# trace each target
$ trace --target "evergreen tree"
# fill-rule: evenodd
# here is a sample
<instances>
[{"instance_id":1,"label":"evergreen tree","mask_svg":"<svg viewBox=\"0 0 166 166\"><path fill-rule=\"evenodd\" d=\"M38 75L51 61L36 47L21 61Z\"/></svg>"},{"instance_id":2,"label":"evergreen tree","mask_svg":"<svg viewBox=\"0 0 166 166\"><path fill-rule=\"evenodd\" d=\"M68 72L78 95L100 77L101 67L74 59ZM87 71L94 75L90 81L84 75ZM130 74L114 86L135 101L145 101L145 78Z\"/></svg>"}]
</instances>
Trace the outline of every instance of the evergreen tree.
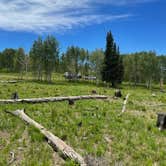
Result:
<instances>
[{"instance_id":1,"label":"evergreen tree","mask_svg":"<svg viewBox=\"0 0 166 166\"><path fill-rule=\"evenodd\" d=\"M122 64L120 65L119 66L120 61L119 48L117 47L115 42L114 41L111 31L110 30L107 34L106 41L106 47L104 61L102 73L102 80L107 82L109 83L110 81L113 87L116 86L117 82L118 84L120 79L120 71L122 71L118 68L121 66L122 68Z\"/></svg>"},{"instance_id":2,"label":"evergreen tree","mask_svg":"<svg viewBox=\"0 0 166 166\"><path fill-rule=\"evenodd\" d=\"M123 80L124 72L123 58L124 57L120 56L119 63L119 76L118 83L120 83L121 84Z\"/></svg>"},{"instance_id":3,"label":"evergreen tree","mask_svg":"<svg viewBox=\"0 0 166 166\"><path fill-rule=\"evenodd\" d=\"M3 68L5 69L9 72L13 72L14 70L14 63L16 51L16 49L8 48L6 48L2 53L2 59L1 57Z\"/></svg>"}]
</instances>

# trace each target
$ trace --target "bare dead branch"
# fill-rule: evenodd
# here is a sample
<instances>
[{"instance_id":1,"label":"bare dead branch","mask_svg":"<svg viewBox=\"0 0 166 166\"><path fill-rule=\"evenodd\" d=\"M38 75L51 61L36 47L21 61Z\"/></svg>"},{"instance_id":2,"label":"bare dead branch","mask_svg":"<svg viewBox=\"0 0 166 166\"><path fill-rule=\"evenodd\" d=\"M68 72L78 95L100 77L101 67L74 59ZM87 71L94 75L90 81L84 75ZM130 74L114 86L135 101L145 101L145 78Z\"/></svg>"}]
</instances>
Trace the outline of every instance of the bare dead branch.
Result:
<instances>
[{"instance_id":1,"label":"bare dead branch","mask_svg":"<svg viewBox=\"0 0 166 166\"><path fill-rule=\"evenodd\" d=\"M82 166L86 166L87 165L84 160L82 156L81 156L76 152L69 146L63 141L61 139L54 135L45 128L43 126L32 119L26 114L25 115L24 110L17 110L12 112L10 111L6 111L6 112L14 115L17 116L24 121L38 129L41 133L42 134L45 136L48 141L48 142L54 149L55 150L60 152L64 155L63 156L71 159L78 163Z\"/></svg>"},{"instance_id":2,"label":"bare dead branch","mask_svg":"<svg viewBox=\"0 0 166 166\"><path fill-rule=\"evenodd\" d=\"M67 101L70 100L76 100L91 99L105 99L109 98L107 96L99 95L85 95L83 96L76 96L60 97L54 97L38 98L22 99L10 99L4 100L6 99L0 99L0 104L5 104L20 103L36 103L51 102Z\"/></svg>"}]
</instances>

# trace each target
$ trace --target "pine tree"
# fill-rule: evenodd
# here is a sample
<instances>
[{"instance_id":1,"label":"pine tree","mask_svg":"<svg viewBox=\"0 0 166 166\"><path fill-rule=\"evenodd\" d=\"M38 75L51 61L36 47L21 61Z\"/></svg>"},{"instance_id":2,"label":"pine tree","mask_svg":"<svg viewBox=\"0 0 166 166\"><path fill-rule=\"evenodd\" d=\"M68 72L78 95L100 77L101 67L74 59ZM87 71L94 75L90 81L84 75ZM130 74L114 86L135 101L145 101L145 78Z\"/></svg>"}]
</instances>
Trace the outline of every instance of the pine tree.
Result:
<instances>
[{"instance_id":1,"label":"pine tree","mask_svg":"<svg viewBox=\"0 0 166 166\"><path fill-rule=\"evenodd\" d=\"M110 79L110 67L111 55L113 54L112 49L113 51L113 45L114 41L113 40L112 33L110 32L107 33L106 44L106 49L105 54L103 67L102 74L102 80L108 82L112 81Z\"/></svg>"},{"instance_id":2,"label":"pine tree","mask_svg":"<svg viewBox=\"0 0 166 166\"><path fill-rule=\"evenodd\" d=\"M110 30L107 34L106 41L106 47L104 61L102 73L102 80L107 82L108 83L110 82L114 88L118 82L119 84L119 79L120 81L122 77L120 73L121 72L122 64L121 65L119 64L120 62L119 48L117 47L115 42L114 41L111 31Z\"/></svg>"},{"instance_id":3,"label":"pine tree","mask_svg":"<svg viewBox=\"0 0 166 166\"><path fill-rule=\"evenodd\" d=\"M123 60L122 56L120 56L119 63L119 76L118 83L120 83L121 84L123 80L124 73L124 69Z\"/></svg>"}]
</instances>

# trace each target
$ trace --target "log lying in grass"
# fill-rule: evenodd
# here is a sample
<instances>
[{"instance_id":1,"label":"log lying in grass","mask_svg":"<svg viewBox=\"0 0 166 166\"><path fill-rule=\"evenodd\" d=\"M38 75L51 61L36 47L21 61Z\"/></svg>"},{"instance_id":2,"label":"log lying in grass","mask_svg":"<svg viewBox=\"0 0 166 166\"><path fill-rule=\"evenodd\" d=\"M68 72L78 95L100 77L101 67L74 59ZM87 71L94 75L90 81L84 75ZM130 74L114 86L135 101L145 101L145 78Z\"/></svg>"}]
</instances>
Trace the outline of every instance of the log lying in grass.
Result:
<instances>
[{"instance_id":1,"label":"log lying in grass","mask_svg":"<svg viewBox=\"0 0 166 166\"><path fill-rule=\"evenodd\" d=\"M123 105L122 112L123 114L126 110L126 105L130 94L127 94L126 98L125 99Z\"/></svg>"},{"instance_id":2,"label":"log lying in grass","mask_svg":"<svg viewBox=\"0 0 166 166\"><path fill-rule=\"evenodd\" d=\"M38 129L39 129L40 132L45 136L48 141L48 142L54 149L55 150L61 152L63 155L63 157L66 157L71 159L78 163L82 166L86 166L86 164L83 158L69 146L59 138L58 137L54 135L46 129L41 125L32 119L27 115L24 112L24 110L17 110L13 112L9 111L5 111L8 113L10 113L16 116L17 116L29 124L33 126Z\"/></svg>"},{"instance_id":3,"label":"log lying in grass","mask_svg":"<svg viewBox=\"0 0 166 166\"><path fill-rule=\"evenodd\" d=\"M17 83L19 81L14 80L11 80L7 81L0 81L0 83Z\"/></svg>"},{"instance_id":4,"label":"log lying in grass","mask_svg":"<svg viewBox=\"0 0 166 166\"><path fill-rule=\"evenodd\" d=\"M109 98L107 96L99 95L87 95L83 96L77 96L61 97L52 97L42 98L38 98L22 99L11 99L3 100L5 99L0 99L0 104L5 104L20 103L35 103L50 102L55 102L69 100L75 100L90 99L105 99Z\"/></svg>"},{"instance_id":5,"label":"log lying in grass","mask_svg":"<svg viewBox=\"0 0 166 166\"><path fill-rule=\"evenodd\" d=\"M11 158L8 164L9 165L13 163L15 159L15 153L14 152L10 152Z\"/></svg>"},{"instance_id":6,"label":"log lying in grass","mask_svg":"<svg viewBox=\"0 0 166 166\"><path fill-rule=\"evenodd\" d=\"M166 106L166 104L161 104L151 105L147 105L147 104L144 106L153 107L159 107Z\"/></svg>"}]
</instances>

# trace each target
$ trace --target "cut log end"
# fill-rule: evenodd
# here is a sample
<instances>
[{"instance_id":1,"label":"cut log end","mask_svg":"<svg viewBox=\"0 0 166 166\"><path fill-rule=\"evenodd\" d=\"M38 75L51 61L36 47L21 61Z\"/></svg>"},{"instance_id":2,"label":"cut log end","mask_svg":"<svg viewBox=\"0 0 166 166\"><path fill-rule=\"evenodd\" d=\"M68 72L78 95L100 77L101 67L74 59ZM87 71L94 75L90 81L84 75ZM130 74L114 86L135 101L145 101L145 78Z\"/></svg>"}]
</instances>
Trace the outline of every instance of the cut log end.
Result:
<instances>
[{"instance_id":1,"label":"cut log end","mask_svg":"<svg viewBox=\"0 0 166 166\"><path fill-rule=\"evenodd\" d=\"M122 96L122 94L120 90L118 88L115 92L114 97L121 98Z\"/></svg>"},{"instance_id":2,"label":"cut log end","mask_svg":"<svg viewBox=\"0 0 166 166\"><path fill-rule=\"evenodd\" d=\"M157 122L156 126L158 127L160 131L165 130L166 128L166 113L158 113Z\"/></svg>"},{"instance_id":3,"label":"cut log end","mask_svg":"<svg viewBox=\"0 0 166 166\"><path fill-rule=\"evenodd\" d=\"M122 106L122 111L120 112L124 113L126 110L126 105L130 94L126 94L128 95L124 98L123 108Z\"/></svg>"},{"instance_id":4,"label":"cut log end","mask_svg":"<svg viewBox=\"0 0 166 166\"><path fill-rule=\"evenodd\" d=\"M74 105L75 103L75 101L71 99L68 100L69 105Z\"/></svg>"}]
</instances>

